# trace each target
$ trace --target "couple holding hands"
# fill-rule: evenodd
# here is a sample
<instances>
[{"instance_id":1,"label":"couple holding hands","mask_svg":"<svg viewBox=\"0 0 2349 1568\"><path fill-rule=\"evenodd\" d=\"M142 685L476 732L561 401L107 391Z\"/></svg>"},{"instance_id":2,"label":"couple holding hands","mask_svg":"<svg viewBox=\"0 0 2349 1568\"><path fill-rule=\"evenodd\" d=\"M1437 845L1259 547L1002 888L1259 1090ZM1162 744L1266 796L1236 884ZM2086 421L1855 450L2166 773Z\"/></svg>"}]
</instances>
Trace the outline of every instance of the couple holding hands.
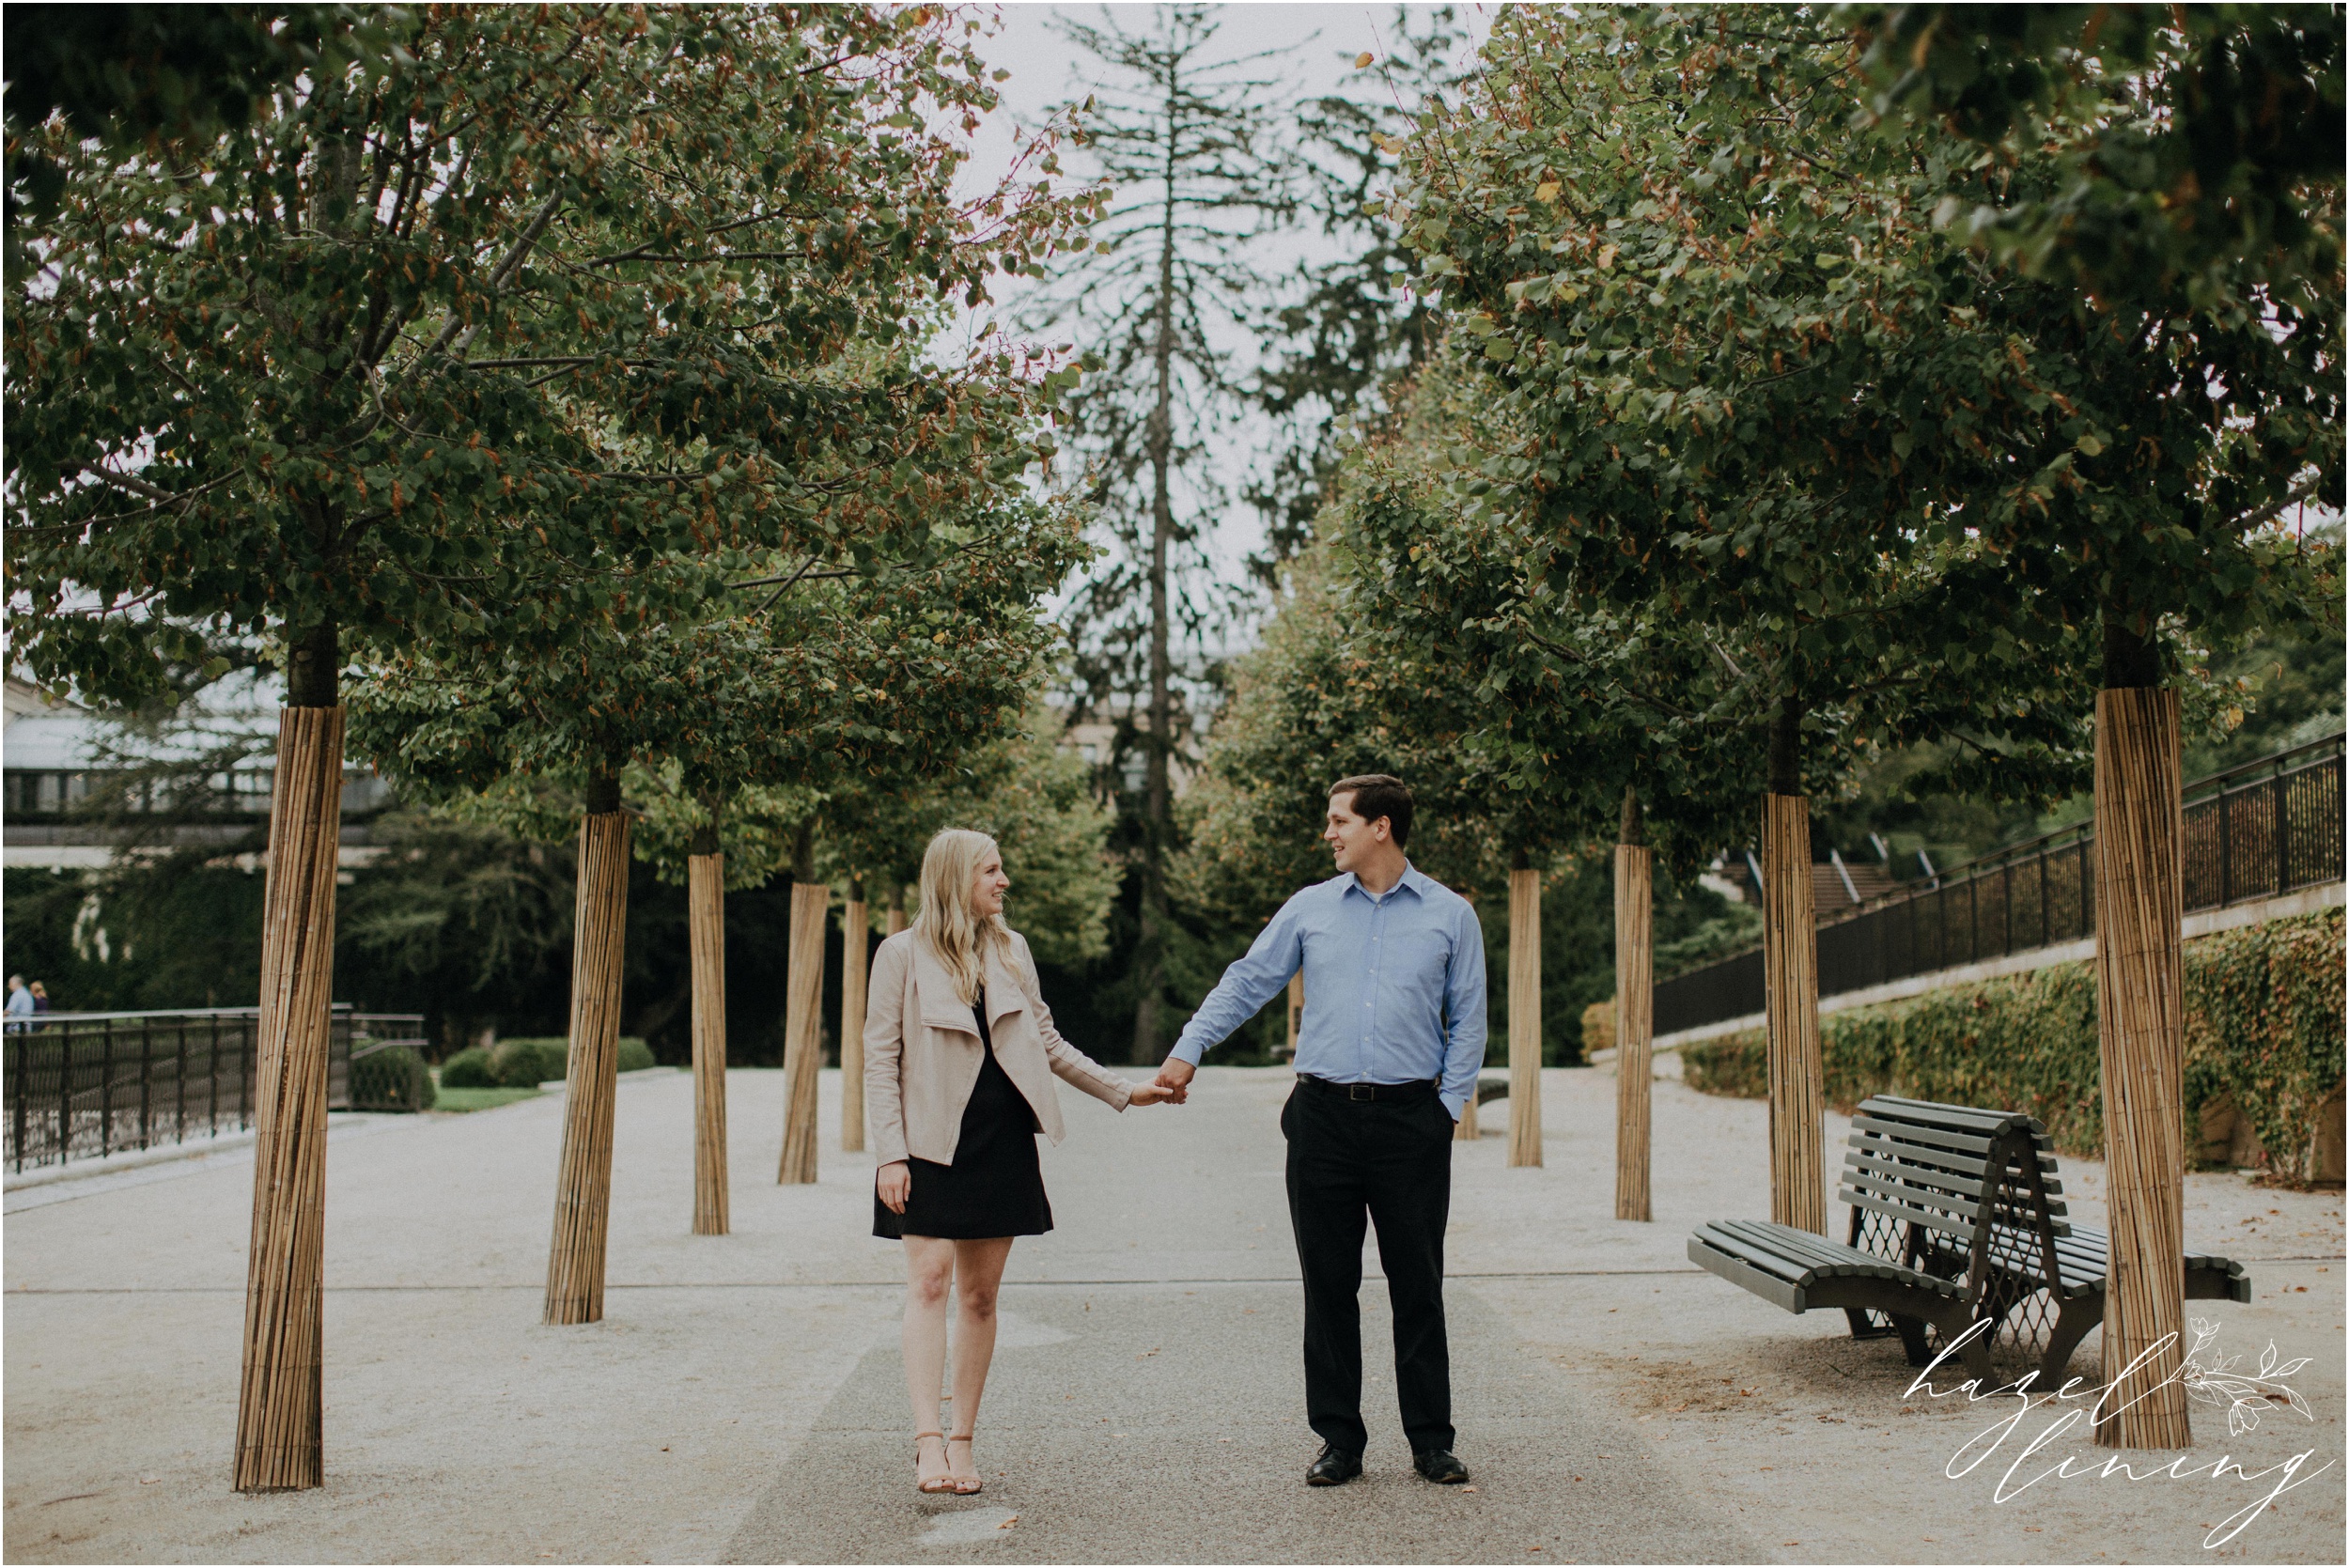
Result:
<instances>
[{"instance_id":1,"label":"couple holding hands","mask_svg":"<svg viewBox=\"0 0 2349 1568\"><path fill-rule=\"evenodd\" d=\"M1135 1085L1093 1062L1055 1031L1026 943L1003 919L1009 881L993 840L965 829L940 831L924 857L919 918L879 948L872 970L865 1034L867 1114L878 1162L873 1234L903 1242L909 1272L903 1343L921 1492L969 1495L982 1490L971 1443L995 1338L996 1295L1014 1238L1052 1228L1034 1137L1062 1138L1055 1075L1114 1109L1183 1101L1199 1060L1303 971L1306 981L1292 1093L1282 1113L1287 1192L1304 1287L1303 1346L1309 1424L1325 1444L1304 1476L1309 1485L1340 1485L1360 1474L1367 1436L1361 1411L1360 1262L1366 1222L1376 1228L1392 1311L1399 1410L1419 1474L1439 1484L1469 1480L1454 1447L1441 1274L1455 1126L1484 1062L1486 986L1482 929L1470 904L1408 863L1412 794L1394 777L1368 774L1332 784L1323 832L1338 875L1293 895L1196 1011L1153 1082ZM950 1305L957 1307L954 1406L960 1431L945 1433L940 1414Z\"/></svg>"}]
</instances>

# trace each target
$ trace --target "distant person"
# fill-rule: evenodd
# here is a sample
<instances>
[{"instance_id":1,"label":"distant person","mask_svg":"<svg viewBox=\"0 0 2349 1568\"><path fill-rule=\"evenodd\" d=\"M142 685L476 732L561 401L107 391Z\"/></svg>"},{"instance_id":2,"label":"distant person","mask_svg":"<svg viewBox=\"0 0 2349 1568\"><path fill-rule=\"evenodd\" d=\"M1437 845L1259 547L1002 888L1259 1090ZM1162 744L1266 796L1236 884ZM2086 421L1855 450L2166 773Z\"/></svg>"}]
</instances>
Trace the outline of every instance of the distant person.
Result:
<instances>
[{"instance_id":1,"label":"distant person","mask_svg":"<svg viewBox=\"0 0 2349 1568\"><path fill-rule=\"evenodd\" d=\"M1002 918L1008 882L996 842L983 833L948 828L930 840L921 872L921 912L910 928L886 939L874 955L865 1032L867 1112L877 1160L873 1234L903 1242L910 1281L902 1331L903 1356L915 1426L917 1490L969 1495L983 1490L971 1445L995 1340L997 1289L1015 1237L1053 1228L1034 1137L1040 1132L1057 1143L1063 1135L1054 1075L1119 1110L1177 1097L1154 1084L1130 1085L1067 1044L1053 1025L1027 944ZM949 1296L957 1292L953 1402L957 1433L945 1435L940 1412Z\"/></svg>"},{"instance_id":2,"label":"distant person","mask_svg":"<svg viewBox=\"0 0 2349 1568\"><path fill-rule=\"evenodd\" d=\"M44 986L41 982L36 981L30 983L28 989L33 999L35 1013L44 1014L50 1011L52 1005Z\"/></svg>"},{"instance_id":3,"label":"distant person","mask_svg":"<svg viewBox=\"0 0 2349 1568\"><path fill-rule=\"evenodd\" d=\"M21 975L10 975L7 982L8 996L5 1005L5 1017L11 1031L18 1031L27 1028L27 1024L19 1020L29 1019L38 1010L38 1002Z\"/></svg>"},{"instance_id":4,"label":"distant person","mask_svg":"<svg viewBox=\"0 0 2349 1568\"><path fill-rule=\"evenodd\" d=\"M1366 774L1331 784L1322 836L1341 875L1294 894L1205 1001L1179 1036L1156 1082L1183 1098L1201 1058L1303 972L1305 999L1293 1066L1298 1079L1280 1119L1287 1141L1286 1184L1304 1288L1303 1352L1309 1424L1325 1445L1305 1474L1307 1485L1341 1485L1361 1474L1367 1435L1361 1411L1361 1360L1359 1306L1365 1220L1375 1226L1392 1303L1399 1412L1419 1475L1440 1484L1466 1483L1470 1472L1455 1455L1441 1279L1455 1123L1474 1088L1486 1048L1486 966L1481 925L1467 901L1411 866L1405 850L1414 814L1411 791L1396 777Z\"/></svg>"}]
</instances>

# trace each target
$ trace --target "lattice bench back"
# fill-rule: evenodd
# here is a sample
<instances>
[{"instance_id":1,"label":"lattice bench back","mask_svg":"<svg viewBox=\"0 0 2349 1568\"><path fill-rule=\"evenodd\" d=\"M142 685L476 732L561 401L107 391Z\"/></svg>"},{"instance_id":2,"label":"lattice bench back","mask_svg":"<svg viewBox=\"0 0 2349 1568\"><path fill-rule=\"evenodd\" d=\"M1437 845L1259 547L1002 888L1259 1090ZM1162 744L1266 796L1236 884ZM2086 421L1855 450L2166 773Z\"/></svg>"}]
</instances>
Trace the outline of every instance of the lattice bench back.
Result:
<instances>
[{"instance_id":1,"label":"lattice bench back","mask_svg":"<svg viewBox=\"0 0 2349 1568\"><path fill-rule=\"evenodd\" d=\"M1851 1205L1850 1246L1911 1268L1965 1284L1968 1305L2002 1317L2025 1297L2045 1291L2049 1309L2063 1293L2055 1238L2070 1234L2050 1141L2038 1121L2029 1116L1892 1096L1874 1096L1856 1110L1839 1199ZM2030 1338L2039 1325L2015 1325Z\"/></svg>"}]
</instances>

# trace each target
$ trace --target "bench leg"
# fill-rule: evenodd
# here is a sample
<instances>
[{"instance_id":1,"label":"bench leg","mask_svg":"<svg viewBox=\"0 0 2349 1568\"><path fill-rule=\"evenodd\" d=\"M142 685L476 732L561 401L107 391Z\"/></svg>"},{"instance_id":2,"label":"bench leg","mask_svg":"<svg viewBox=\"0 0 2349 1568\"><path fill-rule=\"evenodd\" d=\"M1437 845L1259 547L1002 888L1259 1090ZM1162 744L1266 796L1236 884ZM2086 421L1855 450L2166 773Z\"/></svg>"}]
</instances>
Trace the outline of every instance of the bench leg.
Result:
<instances>
[{"instance_id":1,"label":"bench leg","mask_svg":"<svg viewBox=\"0 0 2349 1568\"><path fill-rule=\"evenodd\" d=\"M2091 1329L2102 1325L2105 1302L2099 1293L2063 1300L2040 1368L2039 1386L2044 1389L2060 1389L2063 1374L2075 1350Z\"/></svg>"},{"instance_id":2,"label":"bench leg","mask_svg":"<svg viewBox=\"0 0 2349 1568\"><path fill-rule=\"evenodd\" d=\"M1893 1314L1893 1320L1900 1332L1908 1364L1917 1367L1930 1366L1934 1359L1924 1333L1927 1320L1904 1314ZM1990 1334L1984 1331L1968 1339L1957 1354L1970 1374L1986 1380L1992 1375ZM1956 1342L1972 1325L1973 1319L1967 1307L1954 1305L1930 1320L1945 1345Z\"/></svg>"},{"instance_id":3,"label":"bench leg","mask_svg":"<svg viewBox=\"0 0 2349 1568\"><path fill-rule=\"evenodd\" d=\"M1888 1337L1898 1331L1897 1327L1871 1322L1871 1312L1867 1309L1845 1307L1844 1311L1850 1326L1851 1336L1856 1342Z\"/></svg>"}]
</instances>

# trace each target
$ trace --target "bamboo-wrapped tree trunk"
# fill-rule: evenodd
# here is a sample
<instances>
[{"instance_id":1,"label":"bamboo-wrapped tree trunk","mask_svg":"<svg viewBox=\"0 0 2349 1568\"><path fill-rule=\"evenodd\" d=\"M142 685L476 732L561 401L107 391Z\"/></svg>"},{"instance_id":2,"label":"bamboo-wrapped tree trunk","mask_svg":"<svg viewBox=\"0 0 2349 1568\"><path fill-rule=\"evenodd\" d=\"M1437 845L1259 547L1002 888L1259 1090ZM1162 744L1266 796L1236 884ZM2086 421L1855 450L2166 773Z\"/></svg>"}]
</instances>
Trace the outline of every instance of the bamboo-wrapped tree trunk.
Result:
<instances>
[{"instance_id":1,"label":"bamboo-wrapped tree trunk","mask_svg":"<svg viewBox=\"0 0 2349 1568\"><path fill-rule=\"evenodd\" d=\"M1769 791L1764 796L1761 836L1773 1221L1825 1234L1824 1100L1817 1022L1816 943L1812 899L1809 803L1801 789L1799 739L1800 709L1791 698L1782 701L1772 728Z\"/></svg>"},{"instance_id":2,"label":"bamboo-wrapped tree trunk","mask_svg":"<svg viewBox=\"0 0 2349 1568\"><path fill-rule=\"evenodd\" d=\"M812 1184L817 1180L817 1093L820 1060L820 1002L829 887L815 878L811 834L803 830L791 896L786 1024L786 1114L784 1141L777 1177L779 1184Z\"/></svg>"},{"instance_id":3,"label":"bamboo-wrapped tree trunk","mask_svg":"<svg viewBox=\"0 0 2349 1568\"><path fill-rule=\"evenodd\" d=\"M322 1268L328 1052L343 724L331 661L324 673L326 704L303 705L300 680L280 718L269 844L257 1061L256 1162L234 1483L240 1492L311 1489L322 1484Z\"/></svg>"},{"instance_id":4,"label":"bamboo-wrapped tree trunk","mask_svg":"<svg viewBox=\"0 0 2349 1568\"><path fill-rule=\"evenodd\" d=\"M725 1079L727 1048L724 983L724 863L714 823L696 831L689 859L689 920L692 992L692 1041L694 1081L694 1198L692 1230L695 1234L725 1235L730 1231Z\"/></svg>"},{"instance_id":5,"label":"bamboo-wrapped tree trunk","mask_svg":"<svg viewBox=\"0 0 2349 1568\"><path fill-rule=\"evenodd\" d=\"M1301 970L1289 978L1286 995L1286 1051L1288 1059L1293 1062L1296 1056L1304 998L1303 979Z\"/></svg>"},{"instance_id":6,"label":"bamboo-wrapped tree trunk","mask_svg":"<svg viewBox=\"0 0 2349 1568\"><path fill-rule=\"evenodd\" d=\"M906 929L908 924L903 905L902 890L894 888L885 919L885 936L894 936Z\"/></svg>"},{"instance_id":7,"label":"bamboo-wrapped tree trunk","mask_svg":"<svg viewBox=\"0 0 2349 1568\"><path fill-rule=\"evenodd\" d=\"M851 881L843 912L843 957L840 1036L842 1104L841 1148L848 1153L865 1149L863 1032L870 965L868 915L863 880Z\"/></svg>"},{"instance_id":8,"label":"bamboo-wrapped tree trunk","mask_svg":"<svg viewBox=\"0 0 2349 1568\"><path fill-rule=\"evenodd\" d=\"M2105 1403L2095 1436L2102 1444L2131 1449L2176 1449L2191 1444L2186 1390L2177 1381L2183 1335L2183 1046L2181 715L2178 692L2153 685L2159 674L2150 647L2130 636L2116 654L2114 630L2108 629L2107 688L2097 694L2094 781L2098 1028L2105 1119L2110 1242L2102 1351L2106 1376L2115 1380L2142 1358Z\"/></svg>"},{"instance_id":9,"label":"bamboo-wrapped tree trunk","mask_svg":"<svg viewBox=\"0 0 2349 1568\"><path fill-rule=\"evenodd\" d=\"M568 1325L601 1321L603 1304L630 851L632 819L620 806L617 775L607 775L591 784L581 835L564 1129L544 1312L546 1324Z\"/></svg>"},{"instance_id":10,"label":"bamboo-wrapped tree trunk","mask_svg":"<svg viewBox=\"0 0 2349 1568\"><path fill-rule=\"evenodd\" d=\"M1652 1044L1652 868L1636 792L1626 788L1613 869L1617 1017L1618 1122L1616 1150L1615 1218L1639 1221L1651 1220Z\"/></svg>"},{"instance_id":11,"label":"bamboo-wrapped tree trunk","mask_svg":"<svg viewBox=\"0 0 2349 1568\"><path fill-rule=\"evenodd\" d=\"M1509 893L1509 1166L1539 1168L1543 1163L1540 1090L1543 1051L1541 1007L1541 933L1539 872L1525 863L1521 853L1518 865L1511 871Z\"/></svg>"}]
</instances>

